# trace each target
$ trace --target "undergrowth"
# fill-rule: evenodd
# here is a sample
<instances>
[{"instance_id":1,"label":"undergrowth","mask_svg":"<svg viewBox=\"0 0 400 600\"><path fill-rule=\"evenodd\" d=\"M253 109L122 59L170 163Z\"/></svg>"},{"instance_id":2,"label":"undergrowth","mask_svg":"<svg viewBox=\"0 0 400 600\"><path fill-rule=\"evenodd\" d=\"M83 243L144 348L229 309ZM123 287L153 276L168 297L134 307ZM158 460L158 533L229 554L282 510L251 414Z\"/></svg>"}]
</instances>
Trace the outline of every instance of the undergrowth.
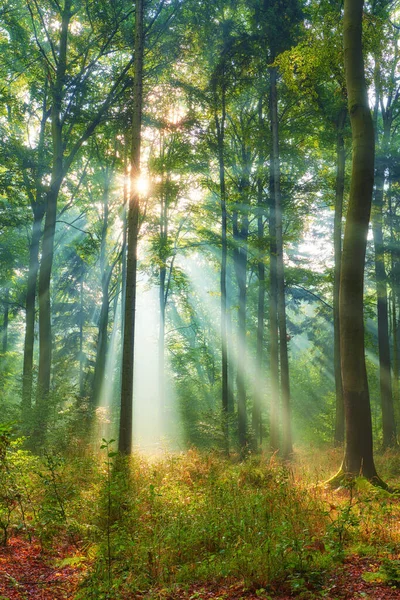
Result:
<instances>
[{"instance_id":1,"label":"undergrowth","mask_svg":"<svg viewBox=\"0 0 400 600\"><path fill-rule=\"evenodd\" d=\"M66 458L53 453L39 458L22 449L21 442L11 440L10 433L3 429L0 433L0 525L5 545L10 536L18 533L49 547L61 542L70 544L70 564L84 564L86 573L77 599L125 598L141 594L151 597L151 591L197 583L242 580L249 589L262 590L261 597L267 597L271 590L280 586L304 597L320 588L331 570L350 553L379 557L383 566L378 575L397 585L397 573L390 571L388 560L399 560L399 499L359 481L337 492L324 489L318 483L325 478L324 465L312 466L306 454L299 453L297 461L288 468L273 458L254 456L243 462L191 450L183 454L154 459L136 456L124 461L115 453L113 441L104 441L100 456ZM393 452L381 460L393 474L400 473L400 458Z\"/></svg>"}]
</instances>

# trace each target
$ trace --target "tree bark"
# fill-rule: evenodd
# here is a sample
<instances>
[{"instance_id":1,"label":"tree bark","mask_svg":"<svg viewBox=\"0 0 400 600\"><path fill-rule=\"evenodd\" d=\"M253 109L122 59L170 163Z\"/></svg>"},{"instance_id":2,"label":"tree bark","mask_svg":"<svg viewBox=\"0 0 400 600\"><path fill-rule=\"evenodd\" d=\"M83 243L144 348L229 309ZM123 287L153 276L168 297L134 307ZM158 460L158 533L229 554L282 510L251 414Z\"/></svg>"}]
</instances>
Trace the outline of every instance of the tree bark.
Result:
<instances>
[{"instance_id":1,"label":"tree bark","mask_svg":"<svg viewBox=\"0 0 400 600\"><path fill-rule=\"evenodd\" d=\"M347 110L344 108L339 115L337 122L337 137L336 156L337 170L336 174L335 195L334 238L334 274L333 297L334 344L334 370L336 403L334 441L334 445L339 446L343 444L344 440L344 409L341 367L340 336L339 305L340 276L341 272L342 236L342 222L345 176L345 160L344 127L347 116Z\"/></svg>"},{"instance_id":2,"label":"tree bark","mask_svg":"<svg viewBox=\"0 0 400 600\"><path fill-rule=\"evenodd\" d=\"M233 227L235 246L233 255L236 276L238 287L238 353L240 357L240 363L237 369L237 393L238 415L238 427L239 445L242 451L245 449L247 442L247 422L246 399L246 385L245 381L246 367L246 314L247 292L247 245L249 224L247 215L243 215L243 223L239 227L239 221L237 209L233 213ZM248 186L247 180L242 186L242 194ZM243 203L247 202L247 198Z\"/></svg>"},{"instance_id":3,"label":"tree bark","mask_svg":"<svg viewBox=\"0 0 400 600\"><path fill-rule=\"evenodd\" d=\"M55 81L52 91L51 124L53 151L53 159L50 188L47 194L45 222L42 243L42 254L39 275L39 363L36 410L35 443L39 445L43 442L47 427L47 416L48 411L47 398L50 388L52 352L52 333L50 287L54 250L54 241L56 225L58 195L64 177L63 166L63 158L64 150L63 146L61 112L66 70L68 32L69 23L72 15L71 10L71 0L65 0L61 26L60 43Z\"/></svg>"},{"instance_id":4,"label":"tree bark","mask_svg":"<svg viewBox=\"0 0 400 600\"><path fill-rule=\"evenodd\" d=\"M276 214L274 194L273 163L270 159L269 210L269 235L270 257L269 288L269 348L270 370L270 449L273 453L279 450L279 420L278 416L279 402L279 342L277 308L277 260L276 237Z\"/></svg>"},{"instance_id":5,"label":"tree bark","mask_svg":"<svg viewBox=\"0 0 400 600\"><path fill-rule=\"evenodd\" d=\"M225 449L228 454L229 450L229 427L228 422L229 400L228 346L227 323L227 213L224 148L226 111L225 102L225 87L222 83L221 99L222 109L220 118L215 113L215 119L217 134L219 171L220 202L221 216L221 255L220 278L220 293L221 297L220 302L221 326L221 352L222 364L221 381L222 387L221 391L222 409L222 426L225 444Z\"/></svg>"},{"instance_id":6,"label":"tree bark","mask_svg":"<svg viewBox=\"0 0 400 600\"><path fill-rule=\"evenodd\" d=\"M377 299L378 331L379 365L379 373L382 419L383 441L383 449L397 445L396 427L395 423L392 388L389 334L388 301L385 262L384 258L383 221L384 170L382 162L377 167L375 173L375 185L374 204L372 214L373 233L375 256L375 268Z\"/></svg>"},{"instance_id":7,"label":"tree bark","mask_svg":"<svg viewBox=\"0 0 400 600\"><path fill-rule=\"evenodd\" d=\"M282 205L281 198L280 175L279 134L277 84L277 67L270 67L270 109L271 117L272 151L271 155L273 192L275 209L276 269L277 303L277 312L279 336L280 381L281 385L282 419L283 438L282 443L282 454L285 459L289 458L293 451L291 429L290 386L288 352L288 340L286 322L285 286L284 273L283 248Z\"/></svg>"},{"instance_id":8,"label":"tree bark","mask_svg":"<svg viewBox=\"0 0 400 600\"><path fill-rule=\"evenodd\" d=\"M136 0L135 23L134 73L133 90L132 140L131 153L131 169L130 174L131 184L127 223L128 240L127 254L124 331L123 346L122 367L121 404L119 431L119 450L122 454L129 455L132 450L133 398L134 364L134 350L136 294L137 252L139 223L140 199L137 183L140 173L141 128L142 120L143 86L144 29L143 25L144 15L144 0Z\"/></svg>"},{"instance_id":9,"label":"tree bark","mask_svg":"<svg viewBox=\"0 0 400 600\"><path fill-rule=\"evenodd\" d=\"M104 181L103 204L103 219L101 237L100 260L102 300L98 329L97 347L93 386L92 405L93 409L100 404L102 384L104 380L108 345L108 333L109 311L110 306L109 297L109 286L112 273L112 268L109 264L107 258L107 241L109 222L109 178L108 169L106 168L104 173L105 177Z\"/></svg>"},{"instance_id":10,"label":"tree bark","mask_svg":"<svg viewBox=\"0 0 400 600\"><path fill-rule=\"evenodd\" d=\"M36 297L37 279L39 268L39 250L41 234L41 228L43 217L43 211L38 211L34 208L34 219L32 227L32 235L29 248L29 261L28 276L26 296L26 323L24 345L23 376L22 403L21 405L23 422L28 426L31 408L33 381L34 332L35 328L35 311Z\"/></svg>"},{"instance_id":11,"label":"tree bark","mask_svg":"<svg viewBox=\"0 0 400 600\"><path fill-rule=\"evenodd\" d=\"M255 436L256 443L262 444L262 410L261 412L263 397L263 380L264 332L265 310L265 266L263 261L259 260L257 265L258 275L258 292L257 315L257 338L256 361L257 374L256 379L256 395L253 403L252 422L252 426ZM259 212L257 222L257 235L260 249L264 239L264 218L265 214L264 207L264 196L263 185L261 177L258 182L258 208ZM259 251L261 255L261 249Z\"/></svg>"},{"instance_id":12,"label":"tree bark","mask_svg":"<svg viewBox=\"0 0 400 600\"><path fill-rule=\"evenodd\" d=\"M42 187L42 180L44 173L44 157L45 129L48 118L47 104L48 84L46 79L44 90L44 95L38 147L38 164L35 186L35 196L30 191L29 183L27 179L27 192L30 198L33 217L32 232L29 248L29 262L26 295L26 323L24 345L23 376L22 401L21 405L22 413L22 419L26 429L31 425L31 416L33 381L34 334L36 315L36 302L37 284L39 269L39 258L41 231L45 210Z\"/></svg>"},{"instance_id":13,"label":"tree bark","mask_svg":"<svg viewBox=\"0 0 400 600\"><path fill-rule=\"evenodd\" d=\"M257 234L259 259L257 264L258 278L257 324L256 372L256 391L253 403L252 418L252 426L254 433L256 446L262 443L262 421L263 381L263 358L265 307L265 265L263 261L264 225L265 211L263 178L262 175L264 164L264 157L261 148L258 162L257 201ZM261 97L258 104L258 118L260 131L263 127L262 100Z\"/></svg>"},{"instance_id":14,"label":"tree bark","mask_svg":"<svg viewBox=\"0 0 400 600\"><path fill-rule=\"evenodd\" d=\"M378 480L373 458L373 442L370 403L365 358L363 308L364 267L374 179L374 129L368 102L362 47L362 26L363 0L344 0L344 55L348 103L352 132L352 142L353 152L350 194L343 244L341 271L340 300L339 304L343 392L345 409L345 452L341 471L348 477L356 477L362 475L371 480Z\"/></svg>"},{"instance_id":15,"label":"tree bark","mask_svg":"<svg viewBox=\"0 0 400 600\"><path fill-rule=\"evenodd\" d=\"M83 275L82 275L79 283L80 289L80 305L79 328L79 395L80 401L84 396L84 364L83 341L83 332L85 319L84 312L84 305L83 282Z\"/></svg>"},{"instance_id":16,"label":"tree bark","mask_svg":"<svg viewBox=\"0 0 400 600\"><path fill-rule=\"evenodd\" d=\"M165 321L166 313L167 293L166 289L167 271L166 257L168 238L168 174L167 177L167 184L162 187L160 211L160 244L159 259L160 263L159 276L159 310L160 314L158 347L159 369L159 403L160 431L161 433L162 418L165 413L166 406L165 379Z\"/></svg>"},{"instance_id":17,"label":"tree bark","mask_svg":"<svg viewBox=\"0 0 400 600\"><path fill-rule=\"evenodd\" d=\"M395 248L396 242L394 234L393 221L394 216L391 195L391 175L389 169L389 188L388 199L389 209L390 231L390 282L392 301L392 327L393 349L393 400L397 417L400 417L399 394L399 336L399 322L397 308L397 297L398 287L397 283L398 277L398 263L396 250Z\"/></svg>"},{"instance_id":18,"label":"tree bark","mask_svg":"<svg viewBox=\"0 0 400 600\"><path fill-rule=\"evenodd\" d=\"M383 215L384 195L385 173L387 150L390 138L391 118L390 108L382 114L384 128L380 152L375 164L375 190L372 209L372 225L374 244L375 272L377 299L379 370L380 392L382 417L383 449L396 446L397 440L393 401L391 371L388 305L387 280L385 261L385 252L383 234ZM380 103L379 85L376 84L376 99L374 115L375 127L375 144L378 138L377 124L379 101ZM377 72L374 80L378 83L379 77ZM376 60L376 72L379 64Z\"/></svg>"},{"instance_id":19,"label":"tree bark","mask_svg":"<svg viewBox=\"0 0 400 600\"><path fill-rule=\"evenodd\" d=\"M10 289L8 286L5 291L4 302L3 322L2 333L2 351L4 355L8 350L8 335L9 313L9 303Z\"/></svg>"}]
</instances>

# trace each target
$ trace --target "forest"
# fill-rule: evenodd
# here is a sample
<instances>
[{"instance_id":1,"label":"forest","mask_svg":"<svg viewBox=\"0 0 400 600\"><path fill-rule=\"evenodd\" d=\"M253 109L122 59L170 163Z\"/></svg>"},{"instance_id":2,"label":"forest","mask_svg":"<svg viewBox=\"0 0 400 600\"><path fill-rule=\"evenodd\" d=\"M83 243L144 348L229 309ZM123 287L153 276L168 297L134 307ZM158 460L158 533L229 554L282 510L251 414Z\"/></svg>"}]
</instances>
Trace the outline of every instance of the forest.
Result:
<instances>
[{"instance_id":1,"label":"forest","mask_svg":"<svg viewBox=\"0 0 400 600\"><path fill-rule=\"evenodd\" d=\"M0 600L99 600L104 599L181 600L400 599L400 1L394 0L1 0L0 13Z\"/></svg>"}]
</instances>

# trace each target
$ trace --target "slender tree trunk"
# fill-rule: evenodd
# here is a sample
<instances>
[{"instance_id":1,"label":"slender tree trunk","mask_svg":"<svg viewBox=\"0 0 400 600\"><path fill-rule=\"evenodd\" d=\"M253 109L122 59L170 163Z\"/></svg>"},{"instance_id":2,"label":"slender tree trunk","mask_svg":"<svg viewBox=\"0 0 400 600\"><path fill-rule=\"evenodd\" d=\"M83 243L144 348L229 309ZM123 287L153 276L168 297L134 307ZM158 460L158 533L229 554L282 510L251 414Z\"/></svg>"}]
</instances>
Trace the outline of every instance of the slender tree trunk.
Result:
<instances>
[{"instance_id":1,"label":"slender tree trunk","mask_svg":"<svg viewBox=\"0 0 400 600\"><path fill-rule=\"evenodd\" d=\"M22 402L22 419L27 426L30 419L31 404L32 400L33 376L34 336L35 324L35 311L37 279L39 268L39 250L41 234L41 226L43 218L43 212L34 210L34 219L32 229L32 235L29 250L29 264L26 297L26 324L24 346L23 377Z\"/></svg>"},{"instance_id":2,"label":"slender tree trunk","mask_svg":"<svg viewBox=\"0 0 400 600\"><path fill-rule=\"evenodd\" d=\"M252 421L252 425L255 435L256 443L262 444L262 426L261 409L263 397L263 358L265 307L265 266L261 257L263 254L261 250L264 239L264 218L265 214L264 207L264 198L263 183L260 175L258 183L258 207L257 234L259 245L260 260L258 262L258 294L257 317L257 339L256 362L257 373L256 378L256 394L253 404Z\"/></svg>"},{"instance_id":3,"label":"slender tree trunk","mask_svg":"<svg viewBox=\"0 0 400 600\"><path fill-rule=\"evenodd\" d=\"M38 290L39 294L39 365L36 407L43 409L47 402L47 398L50 388L52 349L52 334L51 311L50 286L52 268L54 251L54 240L56 224L57 204L57 200L59 189L59 185L55 185L48 195L45 222L42 244L42 248ZM40 417L41 423L40 427L42 431L45 427L46 419L45 413L42 413Z\"/></svg>"},{"instance_id":4,"label":"slender tree trunk","mask_svg":"<svg viewBox=\"0 0 400 600\"><path fill-rule=\"evenodd\" d=\"M399 373L400 369L399 360L399 341L398 337L399 327L399 323L397 309L397 301L396 303L398 288L397 282L398 280L398 266L395 235L394 234L393 221L394 213L393 215L392 196L391 173L389 169L388 183L389 182L388 202L390 230L390 282L392 301L392 326L393 348L393 400L397 417L400 417L399 378Z\"/></svg>"},{"instance_id":5,"label":"slender tree trunk","mask_svg":"<svg viewBox=\"0 0 400 600\"><path fill-rule=\"evenodd\" d=\"M127 227L128 193L128 172L127 168L128 164L128 147L127 136L125 136L124 163L124 172L123 201L122 224L123 231L122 246L122 257L121 278L122 282L121 289L121 342L124 338L125 308L126 288L127 245Z\"/></svg>"},{"instance_id":6,"label":"slender tree trunk","mask_svg":"<svg viewBox=\"0 0 400 600\"><path fill-rule=\"evenodd\" d=\"M106 284L105 282L102 292L102 302L99 320L98 331L98 336L96 358L93 388L93 394L92 407L93 409L98 406L101 398L101 391L105 374L106 362L108 347L108 333L109 311L109 297L108 288L109 278Z\"/></svg>"},{"instance_id":7,"label":"slender tree trunk","mask_svg":"<svg viewBox=\"0 0 400 600\"><path fill-rule=\"evenodd\" d=\"M269 203L269 235L270 257L269 290L269 347L270 369L270 448L273 453L279 450L279 420L278 416L279 402L279 344L277 302L277 260L276 237L276 213L274 195L274 185L272 160L270 160L270 183L269 188L270 192Z\"/></svg>"},{"instance_id":8,"label":"slender tree trunk","mask_svg":"<svg viewBox=\"0 0 400 600\"><path fill-rule=\"evenodd\" d=\"M395 406L398 406L399 400L399 367L398 344L398 338L397 334L398 327L397 310L395 294L392 292L392 325L393 347L393 398Z\"/></svg>"},{"instance_id":9,"label":"slender tree trunk","mask_svg":"<svg viewBox=\"0 0 400 600\"><path fill-rule=\"evenodd\" d=\"M160 250L159 259L160 263L159 280L159 309L160 313L159 332L159 346L158 350L159 366L159 401L160 431L161 433L162 419L166 409L165 402L166 399L165 388L165 323L167 294L166 289L167 266L166 261L167 246L168 240L168 174L166 186L162 186L162 190L160 212Z\"/></svg>"},{"instance_id":10,"label":"slender tree trunk","mask_svg":"<svg viewBox=\"0 0 400 600\"><path fill-rule=\"evenodd\" d=\"M344 412L343 391L341 369L340 334L339 309L339 298L341 266L342 238L342 222L344 191L345 177L345 159L344 128L347 115L347 110L343 109L339 115L337 125L337 136L336 159L337 166L335 192L334 241L334 264L333 307L334 335L334 371L335 383L336 405L334 439L334 445L339 446L343 444L344 440Z\"/></svg>"},{"instance_id":11,"label":"slender tree trunk","mask_svg":"<svg viewBox=\"0 0 400 600\"><path fill-rule=\"evenodd\" d=\"M165 263L160 269L159 279L160 283L159 290L159 308L160 312L159 335L159 346L158 350L159 356L159 396L160 404L159 408L160 414L160 418L165 412L166 407L165 404L166 397L165 390L165 319L166 305L165 296L166 268Z\"/></svg>"},{"instance_id":12,"label":"slender tree trunk","mask_svg":"<svg viewBox=\"0 0 400 600\"><path fill-rule=\"evenodd\" d=\"M104 183L103 204L103 218L101 238L100 259L102 298L101 310L99 319L97 347L93 386L92 405L93 409L99 405L102 387L105 375L106 362L108 346L108 333L109 311L110 306L109 297L109 287L112 271L107 258L107 242L109 223L109 178L108 169L106 168L104 173L105 177Z\"/></svg>"},{"instance_id":13,"label":"slender tree trunk","mask_svg":"<svg viewBox=\"0 0 400 600\"><path fill-rule=\"evenodd\" d=\"M237 391L238 413L238 422L239 444L242 450L245 448L247 441L247 423L246 400L246 386L245 382L246 366L246 305L247 293L246 282L247 260L247 252L242 248L241 256L236 259L236 270L239 290L238 323L238 348L240 359L240 363L237 370Z\"/></svg>"},{"instance_id":14,"label":"slender tree trunk","mask_svg":"<svg viewBox=\"0 0 400 600\"><path fill-rule=\"evenodd\" d=\"M279 337L279 349L282 407L282 419L283 437L282 454L285 459L289 458L293 451L292 442L290 404L290 386L288 352L288 341L286 321L285 283L284 276L283 243L282 210L280 180L279 132L277 85L277 68L273 66L270 70L270 97L272 148L271 162L275 207L276 239L276 269L277 291L277 306Z\"/></svg>"},{"instance_id":15,"label":"slender tree trunk","mask_svg":"<svg viewBox=\"0 0 400 600\"><path fill-rule=\"evenodd\" d=\"M140 197L137 184L140 172L141 128L142 120L143 84L144 29L143 25L144 11L144 0L137 0L135 15L135 33L133 99L131 162L131 185L127 223L128 237L124 329L122 364L121 406L119 430L119 450L122 454L129 455L132 450L133 401L134 355L136 297L137 251L138 240Z\"/></svg>"},{"instance_id":16,"label":"slender tree trunk","mask_svg":"<svg viewBox=\"0 0 400 600\"><path fill-rule=\"evenodd\" d=\"M384 128L380 152L375 162L375 190L372 208L372 223L375 257L375 273L377 297L379 371L383 440L383 449L396 446L397 442L392 387L389 330L387 279L385 263L385 252L383 234L383 216L385 172L387 153L390 137L391 122L390 111L383 111L382 115ZM378 144L378 111L380 99L379 88L379 62L375 60L375 76L376 98L374 114L375 134L375 144Z\"/></svg>"},{"instance_id":17,"label":"slender tree trunk","mask_svg":"<svg viewBox=\"0 0 400 600\"><path fill-rule=\"evenodd\" d=\"M375 269L377 296L379 366L379 372L383 437L383 449L397 445L396 427L395 422L392 389L390 353L389 332L388 303L383 233L383 216L384 182L385 178L384 173L385 165L380 159L375 171L375 186L374 203L372 211L372 219L375 256ZM387 148L388 132L385 132L382 147Z\"/></svg>"},{"instance_id":18,"label":"slender tree trunk","mask_svg":"<svg viewBox=\"0 0 400 600\"><path fill-rule=\"evenodd\" d=\"M10 290L8 286L5 291L4 302L3 324L2 339L2 351L4 355L8 350L8 335L9 313L9 302Z\"/></svg>"},{"instance_id":19,"label":"slender tree trunk","mask_svg":"<svg viewBox=\"0 0 400 600\"><path fill-rule=\"evenodd\" d=\"M364 266L374 178L374 128L368 102L362 47L362 26L363 0L344 0L344 54L348 103L352 131L353 149L352 171L349 204L344 235L342 256L340 296L340 323L342 374L346 429L345 434L345 452L341 472L351 477L362 475L370 479L377 479L373 456L372 421L365 358L363 308Z\"/></svg>"},{"instance_id":20,"label":"slender tree trunk","mask_svg":"<svg viewBox=\"0 0 400 600\"><path fill-rule=\"evenodd\" d=\"M36 305L36 298L39 268L39 255L42 223L45 212L42 191L42 178L44 174L44 159L45 129L48 116L47 105L48 83L46 78L43 97L42 114L38 145L38 167L36 185L36 197L31 196L31 206L33 215L32 234L29 249L29 261L26 297L26 323L24 345L23 378L22 399L21 407L22 411L22 419L27 431L31 423L32 392L33 388L33 364L35 336L34 335L36 315L35 311ZM27 190L31 189L28 179L26 179Z\"/></svg>"},{"instance_id":21,"label":"slender tree trunk","mask_svg":"<svg viewBox=\"0 0 400 600\"><path fill-rule=\"evenodd\" d=\"M240 227L237 208L233 215L233 229L235 245L233 256L236 276L238 287L238 354L240 357L240 363L238 364L236 381L237 385L238 421L238 426L239 444L242 451L245 449L247 442L247 422L246 399L246 317L247 289L247 250L248 230L249 224L247 215L242 216L242 225ZM242 183L242 198L246 197L244 192L248 187L248 182ZM243 202L248 202L246 198Z\"/></svg>"},{"instance_id":22,"label":"slender tree trunk","mask_svg":"<svg viewBox=\"0 0 400 600\"><path fill-rule=\"evenodd\" d=\"M222 425L225 442L225 447L227 454L229 451L229 431L228 427L229 395L228 350L227 319L227 208L226 195L225 172L224 145L226 112L225 103L225 88L222 84L222 113L220 118L215 113L218 147L219 175L221 219L221 256L220 279L220 286L221 302L220 306L221 318L221 346L222 368L222 376L221 380L222 386L221 394L222 406Z\"/></svg>"},{"instance_id":23,"label":"slender tree trunk","mask_svg":"<svg viewBox=\"0 0 400 600\"><path fill-rule=\"evenodd\" d=\"M81 400L84 396L84 365L83 342L83 331L85 318L84 315L84 305L83 282L83 274L80 280L80 307L79 330L79 396Z\"/></svg>"},{"instance_id":24,"label":"slender tree trunk","mask_svg":"<svg viewBox=\"0 0 400 600\"><path fill-rule=\"evenodd\" d=\"M252 419L252 426L255 436L256 446L258 443L262 446L262 406L264 394L263 393L263 359L265 308L265 265L263 260L264 256L263 248L264 242L264 228L265 210L263 176L264 162L264 155L260 148L258 169L257 194L257 206L258 210L257 221L257 233L259 260L257 265L258 275L258 293L257 316L257 338L256 361L256 392L253 404ZM260 98L258 105L258 119L261 132L263 128L262 98Z\"/></svg>"},{"instance_id":25,"label":"slender tree trunk","mask_svg":"<svg viewBox=\"0 0 400 600\"><path fill-rule=\"evenodd\" d=\"M45 222L42 244L42 252L39 276L39 364L36 409L35 442L39 446L43 441L46 433L48 412L47 399L50 388L52 352L52 335L50 286L54 252L54 241L56 225L58 195L64 177L63 166L63 156L64 152L63 143L61 112L66 70L68 31L71 14L71 0L65 0L61 26L60 43L55 81L52 91L51 125L53 150L53 161L50 188L47 194Z\"/></svg>"}]
</instances>

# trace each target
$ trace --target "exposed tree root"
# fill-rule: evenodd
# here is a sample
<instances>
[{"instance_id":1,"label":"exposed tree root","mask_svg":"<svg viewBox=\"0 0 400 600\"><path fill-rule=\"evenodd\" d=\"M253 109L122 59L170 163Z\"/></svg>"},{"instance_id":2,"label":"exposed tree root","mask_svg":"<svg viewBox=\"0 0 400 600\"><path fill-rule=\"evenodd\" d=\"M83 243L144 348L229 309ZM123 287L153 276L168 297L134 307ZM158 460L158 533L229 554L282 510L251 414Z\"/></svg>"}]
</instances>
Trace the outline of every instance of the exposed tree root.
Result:
<instances>
[{"instance_id":1,"label":"exposed tree root","mask_svg":"<svg viewBox=\"0 0 400 600\"><path fill-rule=\"evenodd\" d=\"M386 491L389 493L399 493L400 490L398 490L391 488L376 474L372 476L367 476L361 472L360 474L347 473L341 468L334 476L322 484L325 486L333 489L344 488L348 488L354 485L358 479L362 479L366 480L371 486L377 487Z\"/></svg>"}]
</instances>

